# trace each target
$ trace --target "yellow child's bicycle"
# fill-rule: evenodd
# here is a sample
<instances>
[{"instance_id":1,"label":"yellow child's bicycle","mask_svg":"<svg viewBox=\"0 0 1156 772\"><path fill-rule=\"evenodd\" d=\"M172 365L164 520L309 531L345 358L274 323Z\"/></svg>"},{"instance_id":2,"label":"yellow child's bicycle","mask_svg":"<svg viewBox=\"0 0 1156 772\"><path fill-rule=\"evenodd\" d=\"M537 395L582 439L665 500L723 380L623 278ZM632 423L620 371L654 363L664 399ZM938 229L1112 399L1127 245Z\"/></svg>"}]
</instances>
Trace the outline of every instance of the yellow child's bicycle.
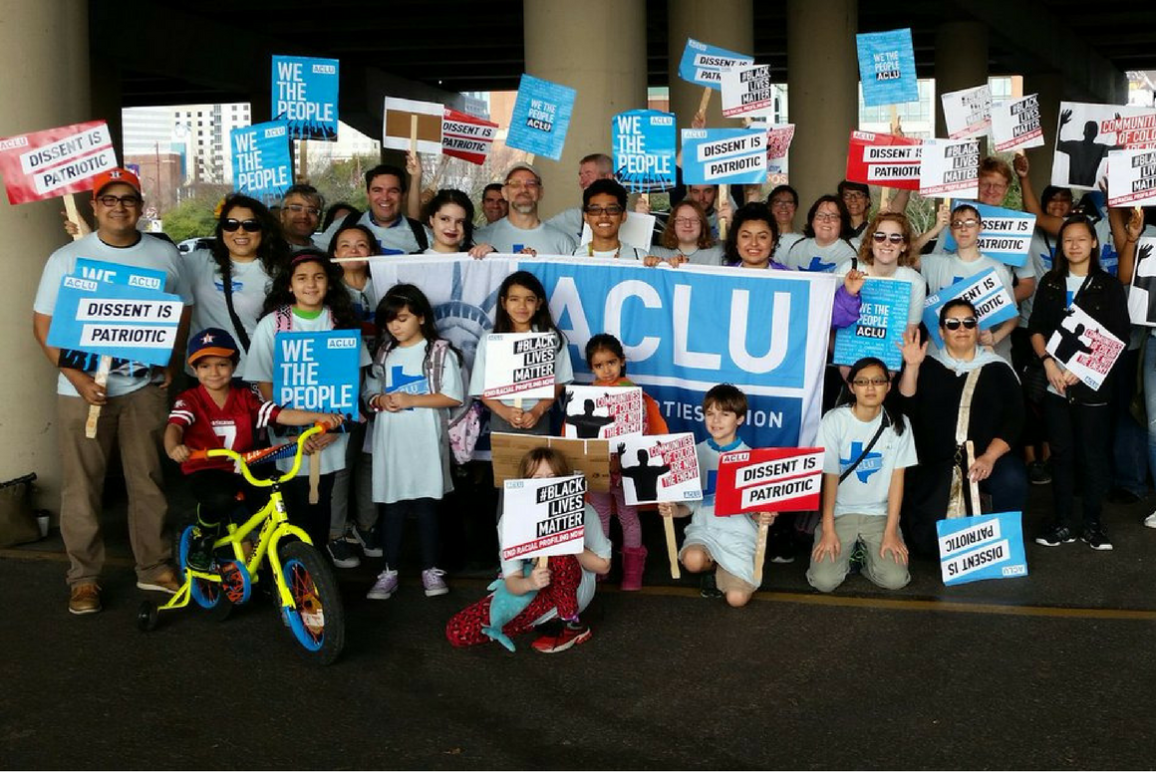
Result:
<instances>
[{"instance_id":1,"label":"yellow child's bicycle","mask_svg":"<svg viewBox=\"0 0 1156 772\"><path fill-rule=\"evenodd\" d=\"M234 560L216 557L212 570L202 571L191 568L187 561L192 535L192 526L184 530L179 541L179 564L185 580L179 591L166 603L158 607L154 602L144 601L138 613L138 627L147 632L157 626L159 612L186 607L191 601L224 619L234 605L248 602L267 556L276 591L274 596L285 622L300 645L306 658L319 664L329 664L337 658L344 646L344 612L337 584L331 569L304 530L289 522L280 487L296 476L301 464L304 444L308 438L327 431L323 424L317 424L301 434L295 442L242 454L228 449L196 450L191 458L227 457L235 461L238 469L251 486L271 488L268 503L241 525L227 524L228 534L214 542L214 552L231 546ZM292 468L282 476L263 480L252 476L248 465L293 457ZM259 531L252 549L242 543L258 527Z\"/></svg>"}]
</instances>

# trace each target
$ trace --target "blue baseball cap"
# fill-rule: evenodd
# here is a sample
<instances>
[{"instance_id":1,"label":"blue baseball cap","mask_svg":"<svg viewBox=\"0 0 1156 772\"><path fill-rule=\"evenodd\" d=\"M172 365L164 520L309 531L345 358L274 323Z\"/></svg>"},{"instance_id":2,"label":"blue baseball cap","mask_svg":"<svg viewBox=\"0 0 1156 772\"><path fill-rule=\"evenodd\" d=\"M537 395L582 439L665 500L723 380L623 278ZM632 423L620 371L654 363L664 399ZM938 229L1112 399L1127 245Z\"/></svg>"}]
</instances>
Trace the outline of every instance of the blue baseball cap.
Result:
<instances>
[{"instance_id":1,"label":"blue baseball cap","mask_svg":"<svg viewBox=\"0 0 1156 772\"><path fill-rule=\"evenodd\" d=\"M199 359L206 356L218 356L232 359L235 365L239 360L239 352L238 347L233 338L227 331L219 328L207 328L190 337L188 348L188 362L191 366Z\"/></svg>"}]
</instances>

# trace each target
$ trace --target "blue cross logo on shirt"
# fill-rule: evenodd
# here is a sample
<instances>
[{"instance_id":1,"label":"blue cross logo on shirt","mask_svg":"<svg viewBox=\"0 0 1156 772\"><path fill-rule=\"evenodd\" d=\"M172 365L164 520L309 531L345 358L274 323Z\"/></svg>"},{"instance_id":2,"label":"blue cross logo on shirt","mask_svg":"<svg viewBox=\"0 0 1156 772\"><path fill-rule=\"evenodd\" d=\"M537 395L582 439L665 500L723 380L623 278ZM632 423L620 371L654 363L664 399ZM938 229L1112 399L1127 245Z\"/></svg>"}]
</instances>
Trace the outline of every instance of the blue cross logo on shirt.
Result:
<instances>
[{"instance_id":1,"label":"blue cross logo on shirt","mask_svg":"<svg viewBox=\"0 0 1156 772\"><path fill-rule=\"evenodd\" d=\"M393 393L400 392L412 394L424 394L428 391L424 386L426 379L424 375L408 376L404 374L403 366L396 365L391 368L388 392Z\"/></svg>"},{"instance_id":2,"label":"blue cross logo on shirt","mask_svg":"<svg viewBox=\"0 0 1156 772\"><path fill-rule=\"evenodd\" d=\"M879 471L882 467L882 454L874 452L868 452L855 470L855 475L861 483L866 484L871 474ZM850 445L850 458L839 458L841 470L846 470L863 452L863 443L856 441Z\"/></svg>"},{"instance_id":3,"label":"blue cross logo on shirt","mask_svg":"<svg viewBox=\"0 0 1156 772\"><path fill-rule=\"evenodd\" d=\"M829 272L835 268L835 263L826 263L818 256L814 256L810 264L802 269L811 272Z\"/></svg>"}]
</instances>

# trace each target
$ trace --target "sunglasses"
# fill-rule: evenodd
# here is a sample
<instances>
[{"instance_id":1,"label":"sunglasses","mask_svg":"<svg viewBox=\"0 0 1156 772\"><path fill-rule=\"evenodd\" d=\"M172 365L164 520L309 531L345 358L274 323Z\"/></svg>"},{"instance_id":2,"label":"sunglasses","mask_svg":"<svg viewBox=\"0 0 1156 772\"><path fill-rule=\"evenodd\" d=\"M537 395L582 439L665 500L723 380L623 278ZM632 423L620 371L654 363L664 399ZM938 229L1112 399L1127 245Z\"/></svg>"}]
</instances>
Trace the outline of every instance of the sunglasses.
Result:
<instances>
[{"instance_id":1,"label":"sunglasses","mask_svg":"<svg viewBox=\"0 0 1156 772\"><path fill-rule=\"evenodd\" d=\"M959 329L961 325L966 329L970 330L976 328L978 322L976 318L972 317L964 318L951 318L943 320L943 327L948 330L954 331Z\"/></svg>"},{"instance_id":2,"label":"sunglasses","mask_svg":"<svg viewBox=\"0 0 1156 772\"><path fill-rule=\"evenodd\" d=\"M256 233L261 231L261 225L259 221L255 219L247 219L242 221L232 218L228 218L222 223L221 227L223 231L231 233L241 229L248 233Z\"/></svg>"},{"instance_id":3,"label":"sunglasses","mask_svg":"<svg viewBox=\"0 0 1156 772\"><path fill-rule=\"evenodd\" d=\"M873 241L877 243L882 243L885 241L889 241L893 244L903 243L905 240L903 235L899 233L888 233L877 231L872 234Z\"/></svg>"}]
</instances>

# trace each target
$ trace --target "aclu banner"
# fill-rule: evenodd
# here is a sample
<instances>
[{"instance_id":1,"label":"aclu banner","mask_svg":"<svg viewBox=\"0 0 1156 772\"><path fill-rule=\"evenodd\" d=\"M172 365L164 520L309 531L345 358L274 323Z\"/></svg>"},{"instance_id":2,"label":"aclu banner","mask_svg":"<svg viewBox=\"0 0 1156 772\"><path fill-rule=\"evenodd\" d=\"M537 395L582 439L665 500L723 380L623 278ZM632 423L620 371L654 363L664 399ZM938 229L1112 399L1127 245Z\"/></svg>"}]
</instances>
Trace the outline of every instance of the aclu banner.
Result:
<instances>
[{"instance_id":1,"label":"aclu banner","mask_svg":"<svg viewBox=\"0 0 1156 772\"><path fill-rule=\"evenodd\" d=\"M937 531L941 561L941 574L945 585L949 586L989 579L1002 579L1023 577L1028 575L1022 532L1022 514L1017 512L946 519L937 522Z\"/></svg>"},{"instance_id":2,"label":"aclu banner","mask_svg":"<svg viewBox=\"0 0 1156 772\"><path fill-rule=\"evenodd\" d=\"M867 277L860 292L861 303L859 317L855 324L836 330L834 353L834 364L852 365L861 358L870 356L879 358L894 372L902 366L902 354L898 344L902 344L902 337L907 325L910 307L911 289L909 282L887 278Z\"/></svg>"},{"instance_id":3,"label":"aclu banner","mask_svg":"<svg viewBox=\"0 0 1156 772\"><path fill-rule=\"evenodd\" d=\"M232 130L232 155L234 183L236 190L256 198L266 200L280 198L293 183L293 169L287 123L282 121L264 123Z\"/></svg>"},{"instance_id":4,"label":"aclu banner","mask_svg":"<svg viewBox=\"0 0 1156 772\"><path fill-rule=\"evenodd\" d=\"M286 121L291 138L336 141L338 128L339 60L331 59L274 55L272 59L272 87L274 120Z\"/></svg>"},{"instance_id":5,"label":"aclu banner","mask_svg":"<svg viewBox=\"0 0 1156 772\"><path fill-rule=\"evenodd\" d=\"M887 105L919 101L918 86L914 56L911 29L905 28L885 32L856 34L856 40L862 93L865 106Z\"/></svg>"},{"instance_id":6,"label":"aclu banner","mask_svg":"<svg viewBox=\"0 0 1156 772\"><path fill-rule=\"evenodd\" d=\"M276 334L274 350L274 399L279 405L304 410L355 415L358 410L359 365L361 339L357 330L334 330L319 332L280 332Z\"/></svg>"},{"instance_id":7,"label":"aclu banner","mask_svg":"<svg viewBox=\"0 0 1156 772\"><path fill-rule=\"evenodd\" d=\"M1036 217L1032 214L984 204L973 201L953 201L953 207L966 204L975 208L981 216L982 224L978 239L978 247L983 254L1010 266L1019 267L1025 265L1032 241ZM947 252L956 252L957 246L950 229L945 229L944 239L942 249Z\"/></svg>"},{"instance_id":8,"label":"aclu banner","mask_svg":"<svg viewBox=\"0 0 1156 772\"><path fill-rule=\"evenodd\" d=\"M63 277L47 341L50 346L158 366L169 364L184 304L180 297L158 290L72 275Z\"/></svg>"},{"instance_id":9,"label":"aclu banner","mask_svg":"<svg viewBox=\"0 0 1156 772\"><path fill-rule=\"evenodd\" d=\"M682 133L683 155L683 180L685 184L763 184L767 178L766 128L749 129L684 129Z\"/></svg>"},{"instance_id":10,"label":"aclu banner","mask_svg":"<svg viewBox=\"0 0 1156 772\"><path fill-rule=\"evenodd\" d=\"M674 187L677 149L677 134L674 114L652 110L632 110L615 115L612 119L611 126L614 171L616 179L631 192L651 192L664 190Z\"/></svg>"},{"instance_id":11,"label":"aclu banner","mask_svg":"<svg viewBox=\"0 0 1156 772\"><path fill-rule=\"evenodd\" d=\"M822 381L836 280L833 275L772 271L741 271L686 264L673 271L585 258L490 256L485 259L412 257L370 258L375 288L381 296L397 281L414 283L425 291L434 307L435 325L473 360L478 338L491 329L498 285L511 271L523 269L534 273L545 285L553 318L567 338L577 382L592 382L583 352L590 337L602 331L617 335L624 345L631 379L657 401L671 432L693 432L703 440L701 401L706 391L720 382L731 382L747 393L750 409L740 434L751 447L795 447L815 442L821 411Z\"/></svg>"},{"instance_id":12,"label":"aclu banner","mask_svg":"<svg viewBox=\"0 0 1156 772\"><path fill-rule=\"evenodd\" d=\"M576 89L522 74L506 141L506 146L555 160L560 160L577 94Z\"/></svg>"},{"instance_id":13,"label":"aclu banner","mask_svg":"<svg viewBox=\"0 0 1156 772\"><path fill-rule=\"evenodd\" d=\"M753 65L754 61L752 57L707 44L688 38L679 66L679 77L684 80L716 90L721 91L722 77L723 71L736 67Z\"/></svg>"}]
</instances>

